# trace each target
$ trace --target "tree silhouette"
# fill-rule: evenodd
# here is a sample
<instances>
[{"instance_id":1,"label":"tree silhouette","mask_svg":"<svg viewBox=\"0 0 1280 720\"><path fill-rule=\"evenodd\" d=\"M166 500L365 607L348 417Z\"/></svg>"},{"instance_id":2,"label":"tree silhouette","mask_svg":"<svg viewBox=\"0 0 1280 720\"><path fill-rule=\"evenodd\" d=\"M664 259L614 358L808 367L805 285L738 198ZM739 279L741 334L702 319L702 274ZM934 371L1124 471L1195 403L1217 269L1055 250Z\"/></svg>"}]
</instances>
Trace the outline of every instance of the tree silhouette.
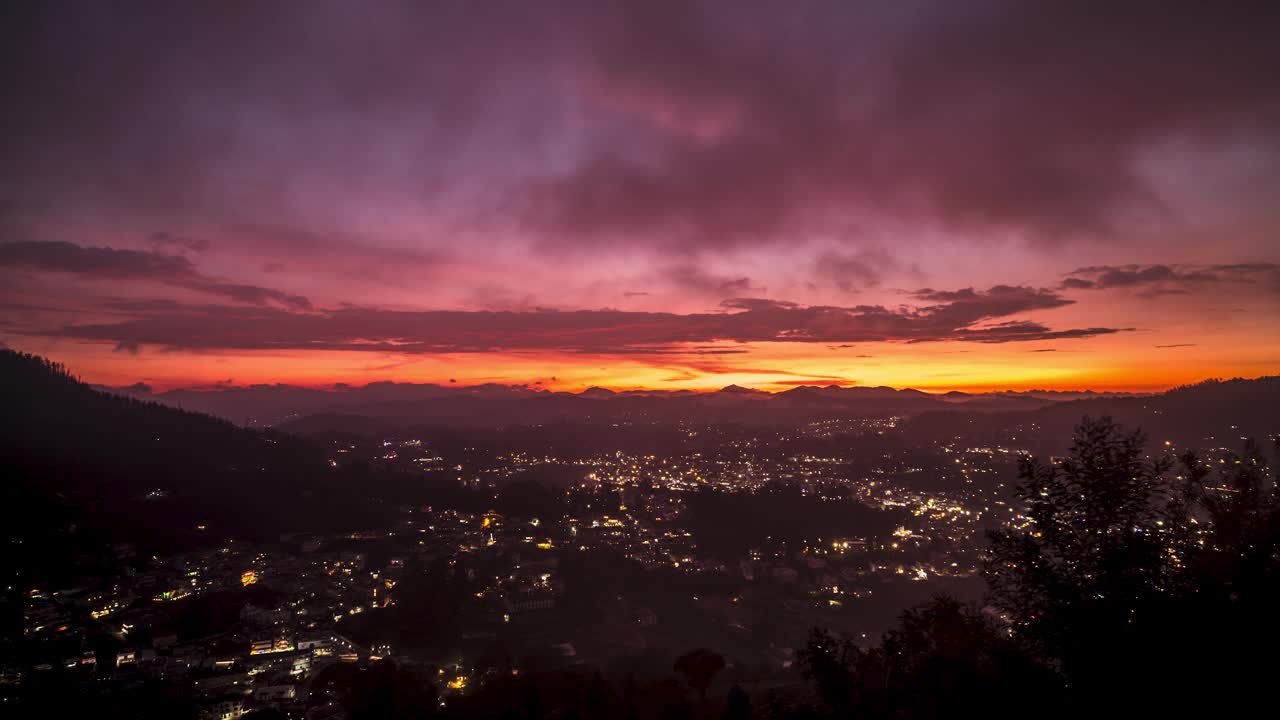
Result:
<instances>
[{"instance_id":1,"label":"tree silhouette","mask_svg":"<svg viewBox=\"0 0 1280 720\"><path fill-rule=\"evenodd\" d=\"M1059 685L1048 669L1035 663L988 617L979 610L942 595L929 603L904 611L897 626L887 633L877 647L858 648L848 637L837 637L816 629L799 657L803 673L815 682L820 696L834 717L937 717L953 713L959 716L1012 717L1024 715L1030 697L1041 703L1059 693Z\"/></svg>"},{"instance_id":2,"label":"tree silhouette","mask_svg":"<svg viewBox=\"0 0 1280 720\"><path fill-rule=\"evenodd\" d=\"M1246 443L1244 454L1221 457L1216 474L1192 453L1184 454L1177 473L1170 458L1148 459L1141 432L1126 430L1107 419L1084 419L1077 428L1069 456L1054 464L1023 458L1016 495L1025 505L1025 524L993 532L986 572L992 604L1004 612L1016 637L1061 671L1083 708L1108 699L1113 710L1188 712L1188 698L1167 692L1169 679L1190 673L1219 690L1234 689L1211 701L1218 709L1266 687L1249 655L1280 636L1272 609L1278 599L1277 486L1256 443Z\"/></svg>"},{"instance_id":3,"label":"tree silhouette","mask_svg":"<svg viewBox=\"0 0 1280 720\"><path fill-rule=\"evenodd\" d=\"M1008 613L1016 631L1041 643L1046 654L1061 659L1069 676L1099 668L1092 657L1096 643L1125 635L1132 611L1145 598L1164 589L1169 558L1159 533L1167 514L1160 505L1165 476L1171 465L1168 460L1147 461L1143 454L1145 438L1139 431L1127 432L1108 418L1086 419L1078 426L1070 455L1056 465L1025 456L1020 463L1017 497L1026 504L1027 526L992 532L987 577L994 605Z\"/></svg>"},{"instance_id":4,"label":"tree silhouette","mask_svg":"<svg viewBox=\"0 0 1280 720\"><path fill-rule=\"evenodd\" d=\"M798 654L799 665L805 677L814 683L822 700L839 715L845 715L853 703L852 686L852 672L864 654L847 635L838 637L821 628L813 628L806 646Z\"/></svg>"},{"instance_id":5,"label":"tree silhouette","mask_svg":"<svg viewBox=\"0 0 1280 720\"><path fill-rule=\"evenodd\" d=\"M725 659L719 654L707 649L700 648L689 652L681 656L675 661L673 669L685 676L691 686L698 692L701 699L705 700L707 690L713 677L725 666Z\"/></svg>"},{"instance_id":6,"label":"tree silhouette","mask_svg":"<svg viewBox=\"0 0 1280 720\"><path fill-rule=\"evenodd\" d=\"M723 716L724 720L749 720L751 717L751 705L749 696L739 685L735 684L729 690L726 700L726 708Z\"/></svg>"},{"instance_id":7,"label":"tree silhouette","mask_svg":"<svg viewBox=\"0 0 1280 720\"><path fill-rule=\"evenodd\" d=\"M585 715L590 720L601 720L610 717L615 695L612 688L600 672L596 671L588 682L585 693L584 704Z\"/></svg>"}]
</instances>

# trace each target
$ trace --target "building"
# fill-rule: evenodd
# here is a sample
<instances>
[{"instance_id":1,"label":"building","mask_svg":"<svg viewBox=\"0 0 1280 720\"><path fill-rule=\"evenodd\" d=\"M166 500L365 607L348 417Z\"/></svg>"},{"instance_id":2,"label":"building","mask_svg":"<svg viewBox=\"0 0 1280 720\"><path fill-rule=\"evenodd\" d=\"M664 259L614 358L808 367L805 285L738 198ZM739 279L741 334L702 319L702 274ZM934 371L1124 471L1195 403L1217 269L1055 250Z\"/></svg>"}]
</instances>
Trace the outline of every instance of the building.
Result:
<instances>
[{"instance_id":1,"label":"building","mask_svg":"<svg viewBox=\"0 0 1280 720\"><path fill-rule=\"evenodd\" d=\"M256 702L265 703L271 703L296 699L297 695L297 686L285 684L287 685L271 685L258 687L253 690L253 698Z\"/></svg>"},{"instance_id":2,"label":"building","mask_svg":"<svg viewBox=\"0 0 1280 720\"><path fill-rule=\"evenodd\" d=\"M554 593L544 592L519 591L507 594L503 599L503 605L508 613L513 614L550 609L555 606L556 600Z\"/></svg>"},{"instance_id":3,"label":"building","mask_svg":"<svg viewBox=\"0 0 1280 720\"><path fill-rule=\"evenodd\" d=\"M200 716L208 720L235 720L246 713L243 697L230 696L217 699L207 704L201 709Z\"/></svg>"},{"instance_id":4,"label":"building","mask_svg":"<svg viewBox=\"0 0 1280 720\"><path fill-rule=\"evenodd\" d=\"M252 656L292 651L296 648L291 638L284 636L276 636L274 637L256 639L252 641L249 654Z\"/></svg>"}]
</instances>

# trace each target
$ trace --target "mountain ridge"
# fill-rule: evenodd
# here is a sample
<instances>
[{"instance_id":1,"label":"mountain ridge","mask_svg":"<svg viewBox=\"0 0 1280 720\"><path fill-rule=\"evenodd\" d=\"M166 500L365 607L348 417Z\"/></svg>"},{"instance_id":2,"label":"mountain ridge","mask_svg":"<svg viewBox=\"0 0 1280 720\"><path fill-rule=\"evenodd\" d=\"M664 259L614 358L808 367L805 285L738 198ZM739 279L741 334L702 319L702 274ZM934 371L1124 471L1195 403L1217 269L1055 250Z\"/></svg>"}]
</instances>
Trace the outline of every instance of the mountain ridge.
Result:
<instances>
[{"instance_id":1,"label":"mountain ridge","mask_svg":"<svg viewBox=\"0 0 1280 720\"><path fill-rule=\"evenodd\" d=\"M103 391L210 414L244 425L264 427L285 424L310 415L336 414L429 421L493 424L546 421L575 415L616 417L652 416L657 419L675 419L683 413L693 419L733 420L727 413L740 403L752 408L770 407L790 414L777 420L797 420L805 412L871 415L906 414L961 408L985 411L1024 409L1075 399L1094 397L1136 397L1132 394L1056 391L1015 391L931 393L916 389L853 385L802 385L774 392L731 384L715 391L663 390L615 390L594 385L579 392L556 391L523 385L488 384L467 386L381 381L360 386L342 383L320 388L281 384L179 389L156 393L143 384L122 387L94 386Z\"/></svg>"}]
</instances>

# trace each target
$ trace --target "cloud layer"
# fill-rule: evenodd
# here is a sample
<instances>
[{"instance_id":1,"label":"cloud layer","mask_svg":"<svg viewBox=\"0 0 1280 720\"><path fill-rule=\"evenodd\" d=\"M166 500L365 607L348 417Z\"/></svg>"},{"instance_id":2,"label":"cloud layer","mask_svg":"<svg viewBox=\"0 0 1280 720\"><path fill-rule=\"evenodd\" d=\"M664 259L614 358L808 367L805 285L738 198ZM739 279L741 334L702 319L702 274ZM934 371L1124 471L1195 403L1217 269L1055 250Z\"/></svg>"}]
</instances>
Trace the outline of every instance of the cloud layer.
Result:
<instances>
[{"instance_id":1,"label":"cloud layer","mask_svg":"<svg viewBox=\"0 0 1280 720\"><path fill-rule=\"evenodd\" d=\"M1118 328L1099 327L1052 329L1038 322L1012 316L1066 306L1072 302L1051 291L999 285L983 292L969 289L954 292L922 291L915 296L927 304L890 308L878 305L849 307L803 306L787 302L746 298L726 301L721 312L684 314L609 310L504 312L484 311L396 311L353 307L302 313L266 307L184 305L170 302L114 302L109 309L131 318L120 322L66 325L42 332L51 336L114 343L120 348L134 350L142 346L207 350L329 350L416 353L464 353L506 351L566 351L607 355L679 352L721 354L726 349L696 347L706 343L842 343L883 342L906 343L961 341L994 344L1012 342L1090 337L1121 332Z\"/></svg>"},{"instance_id":2,"label":"cloud layer","mask_svg":"<svg viewBox=\"0 0 1280 720\"><path fill-rule=\"evenodd\" d=\"M1116 289L1133 290L1146 297L1173 294L1185 294L1199 288L1230 283L1241 285L1261 283L1270 286L1273 291L1280 292L1280 265L1269 263L1242 263L1195 266L1161 265L1092 266L1080 268L1072 272L1062 283L1063 289L1088 290L1105 290Z\"/></svg>"},{"instance_id":3,"label":"cloud layer","mask_svg":"<svg viewBox=\"0 0 1280 720\"><path fill-rule=\"evenodd\" d=\"M274 304L293 309L307 309L312 306L307 298L264 287L224 281L208 277L198 272L194 264L184 256L104 247L82 247L68 242L15 242L0 244L0 268L14 268L68 274L104 280L157 283L217 296L234 301L258 305Z\"/></svg>"},{"instance_id":4,"label":"cloud layer","mask_svg":"<svg viewBox=\"0 0 1280 720\"><path fill-rule=\"evenodd\" d=\"M230 5L214 15L171 3L135 3L120 9L47 2L11 10L8 27L9 130L0 140L16 217L63 205L112 203L139 212L262 223L262 212L292 222L342 187L358 202L411 203L496 228L518 226L545 247L601 248L617 242L685 251L816 235L859 236L869 222L923 220L963 233L1017 232L1035 240L1114 234L1134 216L1166 214L1157 181L1142 170L1144 157L1174 139L1214 152L1248 144L1256 157L1275 156L1280 133L1275 3L1097 2L856 3L680 2L606 3L564 0L548 3L384 3L373 9L321 1L294 13L287 3ZM1227 173L1247 170L1225 161L1213 167Z\"/></svg>"}]
</instances>

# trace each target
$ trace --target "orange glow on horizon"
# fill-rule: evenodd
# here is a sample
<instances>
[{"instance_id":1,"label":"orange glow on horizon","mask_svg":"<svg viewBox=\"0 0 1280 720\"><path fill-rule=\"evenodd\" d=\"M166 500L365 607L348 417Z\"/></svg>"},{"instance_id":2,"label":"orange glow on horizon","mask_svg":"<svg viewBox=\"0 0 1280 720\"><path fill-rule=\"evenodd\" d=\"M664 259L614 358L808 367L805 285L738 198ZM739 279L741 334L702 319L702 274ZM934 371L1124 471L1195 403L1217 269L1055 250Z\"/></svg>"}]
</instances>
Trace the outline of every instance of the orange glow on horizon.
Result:
<instances>
[{"instance_id":1,"label":"orange glow on horizon","mask_svg":"<svg viewBox=\"0 0 1280 720\"><path fill-rule=\"evenodd\" d=\"M1080 349L1046 351L1042 348L969 343L867 344L845 353L798 343L723 344L735 353L712 356L676 353L658 356L546 352L422 355L317 351L196 353L143 351L137 354L103 352L100 345L65 342L51 348L17 347L58 360L87 382L114 387L144 382L157 392L180 388L218 388L273 384L330 389L336 384L362 385L386 381L464 387L493 383L576 393L596 385L613 390L678 390L707 392L733 385L774 392L802 385L885 386L941 393L955 390L973 392L1044 390L1071 391L1155 392L1212 378L1253 377L1278 374L1280 353L1260 342L1263 362L1240 362L1239 356L1220 346L1178 348L1157 354L1127 338L1105 338Z\"/></svg>"}]
</instances>

